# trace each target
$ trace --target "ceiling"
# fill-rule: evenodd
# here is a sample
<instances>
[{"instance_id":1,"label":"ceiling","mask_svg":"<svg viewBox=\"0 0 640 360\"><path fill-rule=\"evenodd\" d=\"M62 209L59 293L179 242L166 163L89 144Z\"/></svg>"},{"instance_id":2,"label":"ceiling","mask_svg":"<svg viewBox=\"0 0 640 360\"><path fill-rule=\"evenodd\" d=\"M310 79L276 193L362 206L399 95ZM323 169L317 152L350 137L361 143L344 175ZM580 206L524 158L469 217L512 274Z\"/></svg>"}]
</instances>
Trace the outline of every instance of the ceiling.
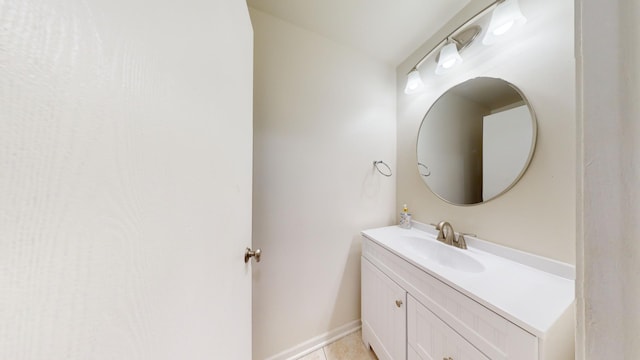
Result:
<instances>
[{"instance_id":1,"label":"ceiling","mask_svg":"<svg viewBox=\"0 0 640 360\"><path fill-rule=\"evenodd\" d=\"M471 0L246 0L249 6L331 39L395 66L403 61L467 4Z\"/></svg>"}]
</instances>

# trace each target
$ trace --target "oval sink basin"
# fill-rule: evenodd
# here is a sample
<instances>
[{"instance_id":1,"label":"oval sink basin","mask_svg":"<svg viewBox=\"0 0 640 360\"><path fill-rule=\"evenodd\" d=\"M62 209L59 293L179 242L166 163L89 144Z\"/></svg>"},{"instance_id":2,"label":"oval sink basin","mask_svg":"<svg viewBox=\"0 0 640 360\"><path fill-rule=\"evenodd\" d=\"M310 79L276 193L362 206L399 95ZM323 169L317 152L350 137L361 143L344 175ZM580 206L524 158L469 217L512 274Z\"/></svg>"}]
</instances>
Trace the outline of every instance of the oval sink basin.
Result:
<instances>
[{"instance_id":1,"label":"oval sink basin","mask_svg":"<svg viewBox=\"0 0 640 360\"><path fill-rule=\"evenodd\" d=\"M401 242L403 243L401 246L405 247L414 254L424 259L455 270L471 273L478 273L485 270L485 266L480 262L471 256L465 253L466 250L459 249L431 239L409 236L403 236Z\"/></svg>"}]
</instances>

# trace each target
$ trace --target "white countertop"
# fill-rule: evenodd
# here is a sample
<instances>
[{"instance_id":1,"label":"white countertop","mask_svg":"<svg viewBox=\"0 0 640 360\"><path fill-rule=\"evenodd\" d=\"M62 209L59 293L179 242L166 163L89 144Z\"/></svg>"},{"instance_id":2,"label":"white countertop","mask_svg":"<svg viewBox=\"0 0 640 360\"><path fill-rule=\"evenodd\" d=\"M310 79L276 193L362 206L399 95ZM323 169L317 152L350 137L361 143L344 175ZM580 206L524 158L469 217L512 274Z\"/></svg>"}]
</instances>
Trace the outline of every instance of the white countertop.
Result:
<instances>
[{"instance_id":1,"label":"white countertop","mask_svg":"<svg viewBox=\"0 0 640 360\"><path fill-rule=\"evenodd\" d=\"M397 226L392 226L362 231L362 235L403 258L415 266L442 281L519 326L537 336L542 337L573 303L575 296L574 281L571 277L571 265L495 245L488 245L485 241L473 239L467 240L468 250L462 250L443 244L435 239L435 230L422 224L423 231L416 229L403 229ZM423 241L434 241L443 246L450 247L453 251L462 253L462 257L471 257L485 268L478 272L466 272L442 265L423 256L415 247L407 246L408 242Z\"/></svg>"}]
</instances>

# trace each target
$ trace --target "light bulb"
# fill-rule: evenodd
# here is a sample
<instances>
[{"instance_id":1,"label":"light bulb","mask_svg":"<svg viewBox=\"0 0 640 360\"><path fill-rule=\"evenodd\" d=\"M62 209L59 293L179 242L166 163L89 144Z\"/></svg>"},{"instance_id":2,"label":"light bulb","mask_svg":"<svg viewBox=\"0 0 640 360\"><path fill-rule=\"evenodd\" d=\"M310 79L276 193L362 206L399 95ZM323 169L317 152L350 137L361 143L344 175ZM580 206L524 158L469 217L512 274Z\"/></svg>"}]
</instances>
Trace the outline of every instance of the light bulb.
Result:
<instances>
[{"instance_id":1,"label":"light bulb","mask_svg":"<svg viewBox=\"0 0 640 360\"><path fill-rule=\"evenodd\" d=\"M497 27L493 30L493 35L498 36L502 35L509 31L514 24L514 23L513 19L512 21L509 21Z\"/></svg>"},{"instance_id":2,"label":"light bulb","mask_svg":"<svg viewBox=\"0 0 640 360\"><path fill-rule=\"evenodd\" d=\"M443 62L442 65L443 68L448 69L452 67L456 64L456 60L454 57Z\"/></svg>"},{"instance_id":3,"label":"light bulb","mask_svg":"<svg viewBox=\"0 0 640 360\"><path fill-rule=\"evenodd\" d=\"M407 83L404 92L407 94L413 94L418 92L424 88L424 84L421 77L420 73L417 69L413 69L407 76Z\"/></svg>"},{"instance_id":4,"label":"light bulb","mask_svg":"<svg viewBox=\"0 0 640 360\"><path fill-rule=\"evenodd\" d=\"M458 52L457 47L455 43L447 43L440 51L438 64L436 70L436 74L440 75L444 73L456 65L464 61Z\"/></svg>"},{"instance_id":5,"label":"light bulb","mask_svg":"<svg viewBox=\"0 0 640 360\"><path fill-rule=\"evenodd\" d=\"M499 37L507 33L511 30L518 26L525 24L527 20L523 15L521 11L517 0L506 0L497 5L492 14L490 24L485 36L483 39L483 44L488 45L495 43Z\"/></svg>"}]
</instances>

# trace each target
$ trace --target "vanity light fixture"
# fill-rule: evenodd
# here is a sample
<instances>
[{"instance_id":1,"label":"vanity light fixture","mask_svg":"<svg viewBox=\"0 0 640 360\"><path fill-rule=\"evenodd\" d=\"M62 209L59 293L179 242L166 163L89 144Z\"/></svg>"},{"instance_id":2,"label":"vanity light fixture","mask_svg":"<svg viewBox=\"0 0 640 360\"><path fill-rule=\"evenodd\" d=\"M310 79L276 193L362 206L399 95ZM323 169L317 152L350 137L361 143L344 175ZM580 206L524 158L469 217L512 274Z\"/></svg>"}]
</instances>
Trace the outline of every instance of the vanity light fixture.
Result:
<instances>
[{"instance_id":1,"label":"vanity light fixture","mask_svg":"<svg viewBox=\"0 0 640 360\"><path fill-rule=\"evenodd\" d=\"M408 75L405 90L404 90L406 94L412 94L416 93L420 91L424 88L424 84L422 80L421 75L415 67Z\"/></svg>"},{"instance_id":2,"label":"vanity light fixture","mask_svg":"<svg viewBox=\"0 0 640 360\"><path fill-rule=\"evenodd\" d=\"M438 64L435 73L440 75L445 73L456 65L462 62L463 60L458 51L456 43L452 42L449 42L440 50Z\"/></svg>"},{"instance_id":3,"label":"vanity light fixture","mask_svg":"<svg viewBox=\"0 0 640 360\"><path fill-rule=\"evenodd\" d=\"M405 94L413 94L422 90L424 86L418 67L426 60L428 56L435 52L441 45L445 44L437 55L435 60L438 64L435 74L442 74L463 61L459 52L468 47L481 31L480 26L472 26L454 35L462 26L460 26L445 39L440 42L425 55L407 75L407 83L405 89Z\"/></svg>"},{"instance_id":4,"label":"vanity light fixture","mask_svg":"<svg viewBox=\"0 0 640 360\"><path fill-rule=\"evenodd\" d=\"M522 13L517 0L504 0L497 5L492 14L491 20L487 31L483 40L483 44L488 45L495 43L499 38L501 36L514 28L525 24L527 20Z\"/></svg>"},{"instance_id":5,"label":"vanity light fixture","mask_svg":"<svg viewBox=\"0 0 640 360\"><path fill-rule=\"evenodd\" d=\"M516 25L521 25L526 23L526 19L522 14L519 7L518 0L496 0L477 13L450 33L423 56L410 71L407 75L407 82L404 92L407 94L413 94L419 92L425 87L418 69L423 64L427 58L439 49L436 61L438 64L436 68L436 74L442 74L463 61L460 52L471 44L482 30L480 26L476 25L467 27L467 25L486 13L495 6L495 7L488 30L483 40L483 44L491 44L496 41L496 38L512 29Z\"/></svg>"}]
</instances>

